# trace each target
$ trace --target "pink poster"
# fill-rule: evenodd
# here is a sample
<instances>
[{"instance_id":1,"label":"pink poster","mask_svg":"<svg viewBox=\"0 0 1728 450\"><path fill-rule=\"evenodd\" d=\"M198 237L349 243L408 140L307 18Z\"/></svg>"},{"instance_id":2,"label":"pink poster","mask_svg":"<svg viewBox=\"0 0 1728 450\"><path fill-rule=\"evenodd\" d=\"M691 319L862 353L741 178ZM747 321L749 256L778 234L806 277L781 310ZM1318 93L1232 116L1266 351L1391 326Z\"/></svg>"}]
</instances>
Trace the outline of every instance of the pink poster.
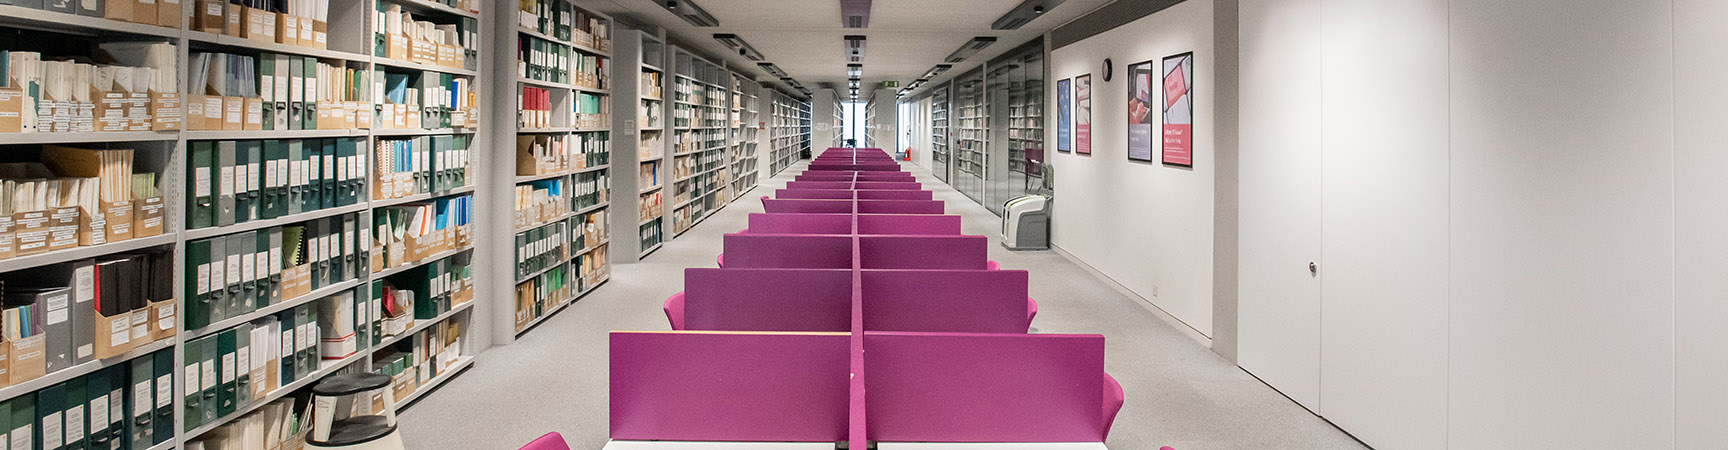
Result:
<instances>
[{"instance_id":1,"label":"pink poster","mask_svg":"<svg viewBox=\"0 0 1728 450\"><path fill-rule=\"evenodd\" d=\"M1090 85L1090 74L1078 76L1074 80L1074 119L1075 125L1074 146L1076 154L1090 155L1090 120L1091 116Z\"/></svg>"},{"instance_id":2,"label":"pink poster","mask_svg":"<svg viewBox=\"0 0 1728 450\"><path fill-rule=\"evenodd\" d=\"M1162 160L1163 164L1192 167L1193 163L1192 146L1193 102L1192 104L1193 54L1190 52L1163 58L1163 112L1164 122L1162 131Z\"/></svg>"}]
</instances>

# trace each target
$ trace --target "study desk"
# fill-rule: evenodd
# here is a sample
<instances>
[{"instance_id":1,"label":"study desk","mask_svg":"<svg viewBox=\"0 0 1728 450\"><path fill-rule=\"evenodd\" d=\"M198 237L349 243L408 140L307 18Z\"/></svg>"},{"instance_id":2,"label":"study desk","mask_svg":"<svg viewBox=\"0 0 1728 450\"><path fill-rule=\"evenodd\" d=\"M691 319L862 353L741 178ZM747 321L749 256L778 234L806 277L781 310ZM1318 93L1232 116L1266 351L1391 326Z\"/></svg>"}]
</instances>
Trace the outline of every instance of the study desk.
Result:
<instances>
[{"instance_id":1,"label":"study desk","mask_svg":"<svg viewBox=\"0 0 1728 450\"><path fill-rule=\"evenodd\" d=\"M1038 443L921 443L899 442L877 442L877 450L1108 450L1104 444L1100 442Z\"/></svg>"},{"instance_id":2,"label":"study desk","mask_svg":"<svg viewBox=\"0 0 1728 450\"><path fill-rule=\"evenodd\" d=\"M757 450L836 450L837 444L830 442L711 442L689 441L625 441L611 440L601 450Z\"/></svg>"}]
</instances>

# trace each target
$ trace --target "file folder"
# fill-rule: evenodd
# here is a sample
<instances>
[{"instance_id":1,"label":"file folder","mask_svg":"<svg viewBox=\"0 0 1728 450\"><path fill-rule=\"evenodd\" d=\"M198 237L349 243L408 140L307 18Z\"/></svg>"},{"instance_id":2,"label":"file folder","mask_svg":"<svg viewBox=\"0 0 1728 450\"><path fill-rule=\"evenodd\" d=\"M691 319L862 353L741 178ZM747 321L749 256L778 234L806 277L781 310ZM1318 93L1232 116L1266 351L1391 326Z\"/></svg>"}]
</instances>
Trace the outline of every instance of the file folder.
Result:
<instances>
[{"instance_id":1,"label":"file folder","mask_svg":"<svg viewBox=\"0 0 1728 450\"><path fill-rule=\"evenodd\" d=\"M188 192L193 194L187 203L188 209L188 227L192 229L207 228L215 225L215 190L212 171L215 163L215 143L207 141L194 141L189 144L188 164L190 171Z\"/></svg>"},{"instance_id":2,"label":"file folder","mask_svg":"<svg viewBox=\"0 0 1728 450\"><path fill-rule=\"evenodd\" d=\"M129 364L130 380L133 394L128 398L129 426L128 435L132 450L147 450L154 442L154 426L153 421L155 414L154 363L153 358L148 356L133 359Z\"/></svg>"},{"instance_id":3,"label":"file folder","mask_svg":"<svg viewBox=\"0 0 1728 450\"><path fill-rule=\"evenodd\" d=\"M174 385L175 381L173 375L174 353L170 350L156 352L151 358L154 381L155 399L153 426L153 445L158 445L173 439L174 434L173 425Z\"/></svg>"},{"instance_id":4,"label":"file folder","mask_svg":"<svg viewBox=\"0 0 1728 450\"><path fill-rule=\"evenodd\" d=\"M217 158L216 162L219 173L218 184L217 212L216 225L221 226L227 226L235 223L235 197L236 193L235 175L236 149L234 141L217 141Z\"/></svg>"}]
</instances>

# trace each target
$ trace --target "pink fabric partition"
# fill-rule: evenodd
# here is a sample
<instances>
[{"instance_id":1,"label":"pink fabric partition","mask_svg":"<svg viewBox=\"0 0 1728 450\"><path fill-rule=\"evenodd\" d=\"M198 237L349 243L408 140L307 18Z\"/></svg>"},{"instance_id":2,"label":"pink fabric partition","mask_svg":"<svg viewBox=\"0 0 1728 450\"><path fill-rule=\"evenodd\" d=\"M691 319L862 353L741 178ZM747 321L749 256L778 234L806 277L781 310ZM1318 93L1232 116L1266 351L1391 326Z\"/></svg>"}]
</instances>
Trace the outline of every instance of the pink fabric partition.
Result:
<instances>
[{"instance_id":1,"label":"pink fabric partition","mask_svg":"<svg viewBox=\"0 0 1728 450\"><path fill-rule=\"evenodd\" d=\"M921 184L916 182L887 182L865 181L854 182L854 188L860 190L917 190L922 189Z\"/></svg>"},{"instance_id":2,"label":"pink fabric partition","mask_svg":"<svg viewBox=\"0 0 1728 450\"><path fill-rule=\"evenodd\" d=\"M1028 330L1027 309L1028 273L1023 271L866 270L862 274L864 328L873 331L955 332L978 333L1024 333Z\"/></svg>"},{"instance_id":3,"label":"pink fabric partition","mask_svg":"<svg viewBox=\"0 0 1728 450\"><path fill-rule=\"evenodd\" d=\"M945 203L941 201L929 200L859 200L857 212L864 214L943 214L945 210Z\"/></svg>"},{"instance_id":4,"label":"pink fabric partition","mask_svg":"<svg viewBox=\"0 0 1728 450\"><path fill-rule=\"evenodd\" d=\"M928 190L860 190L855 191L857 199L866 200L933 200L933 192Z\"/></svg>"},{"instance_id":5,"label":"pink fabric partition","mask_svg":"<svg viewBox=\"0 0 1728 450\"><path fill-rule=\"evenodd\" d=\"M846 189L776 189L774 197L778 199L845 199L849 200L854 198L857 191Z\"/></svg>"},{"instance_id":6,"label":"pink fabric partition","mask_svg":"<svg viewBox=\"0 0 1728 450\"><path fill-rule=\"evenodd\" d=\"M849 332L851 328L852 285L852 271L827 269L686 269L684 318L686 330L765 331L816 331Z\"/></svg>"},{"instance_id":7,"label":"pink fabric partition","mask_svg":"<svg viewBox=\"0 0 1728 450\"><path fill-rule=\"evenodd\" d=\"M849 333L724 333L702 332L613 332L609 338L610 438L618 440L773 441L840 441L848 438L849 368Z\"/></svg>"},{"instance_id":8,"label":"pink fabric partition","mask_svg":"<svg viewBox=\"0 0 1728 450\"><path fill-rule=\"evenodd\" d=\"M859 238L862 268L867 269L938 269L961 270L984 270L986 266L988 239L982 236L864 236ZM729 248L727 265L731 265ZM727 240L734 236L728 235Z\"/></svg>"},{"instance_id":9,"label":"pink fabric partition","mask_svg":"<svg viewBox=\"0 0 1728 450\"><path fill-rule=\"evenodd\" d=\"M802 235L728 234L723 237L723 252L726 256L726 268L821 268L850 269L852 265L851 255L852 238L848 236Z\"/></svg>"},{"instance_id":10,"label":"pink fabric partition","mask_svg":"<svg viewBox=\"0 0 1728 450\"><path fill-rule=\"evenodd\" d=\"M951 215L906 215L862 214L857 216L859 234L870 235L961 235L961 216Z\"/></svg>"},{"instance_id":11,"label":"pink fabric partition","mask_svg":"<svg viewBox=\"0 0 1728 450\"><path fill-rule=\"evenodd\" d=\"M847 190L853 188L853 182L849 181L792 181L787 183L786 189L826 189Z\"/></svg>"},{"instance_id":12,"label":"pink fabric partition","mask_svg":"<svg viewBox=\"0 0 1728 450\"><path fill-rule=\"evenodd\" d=\"M779 214L751 213L748 217L749 228L753 234L852 234L852 214Z\"/></svg>"},{"instance_id":13,"label":"pink fabric partition","mask_svg":"<svg viewBox=\"0 0 1728 450\"><path fill-rule=\"evenodd\" d=\"M865 332L865 349L868 439L893 442L1097 442L1103 441L1102 407L1104 340L1100 335L918 333L874 332Z\"/></svg>"},{"instance_id":14,"label":"pink fabric partition","mask_svg":"<svg viewBox=\"0 0 1728 450\"><path fill-rule=\"evenodd\" d=\"M824 200L802 199L763 199L764 212L773 213L849 213L853 212L852 200Z\"/></svg>"},{"instance_id":15,"label":"pink fabric partition","mask_svg":"<svg viewBox=\"0 0 1728 450\"><path fill-rule=\"evenodd\" d=\"M902 170L898 164L884 163L844 163L836 164L812 162L809 166L808 170L813 171L879 171L894 172Z\"/></svg>"}]
</instances>

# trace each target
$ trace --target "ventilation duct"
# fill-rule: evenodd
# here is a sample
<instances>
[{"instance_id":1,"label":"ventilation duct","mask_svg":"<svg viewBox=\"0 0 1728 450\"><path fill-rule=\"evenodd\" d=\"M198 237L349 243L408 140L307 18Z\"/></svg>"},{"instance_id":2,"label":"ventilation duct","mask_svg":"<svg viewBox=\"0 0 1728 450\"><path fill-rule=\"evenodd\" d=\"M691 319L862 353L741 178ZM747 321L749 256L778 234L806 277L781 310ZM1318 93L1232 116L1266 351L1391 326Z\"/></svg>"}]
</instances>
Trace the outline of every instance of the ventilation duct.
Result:
<instances>
[{"instance_id":1,"label":"ventilation duct","mask_svg":"<svg viewBox=\"0 0 1728 450\"><path fill-rule=\"evenodd\" d=\"M845 48L847 59L849 63L861 63L864 56L864 42L867 37L860 35L848 35L844 37L846 43Z\"/></svg>"},{"instance_id":2,"label":"ventilation duct","mask_svg":"<svg viewBox=\"0 0 1728 450\"><path fill-rule=\"evenodd\" d=\"M842 16L843 27L848 28L867 28L868 26L871 4L872 0L840 0Z\"/></svg>"},{"instance_id":3,"label":"ventilation duct","mask_svg":"<svg viewBox=\"0 0 1728 450\"><path fill-rule=\"evenodd\" d=\"M963 61L973 55L995 43L996 37L980 36L972 39L945 58L945 62L952 63L957 63Z\"/></svg>"},{"instance_id":4,"label":"ventilation duct","mask_svg":"<svg viewBox=\"0 0 1728 450\"><path fill-rule=\"evenodd\" d=\"M663 0L659 2L664 8L678 17L695 26L702 27L714 27L719 26L719 22L706 11L695 4L687 0Z\"/></svg>"},{"instance_id":5,"label":"ventilation duct","mask_svg":"<svg viewBox=\"0 0 1728 450\"><path fill-rule=\"evenodd\" d=\"M713 34L713 38L739 53L742 56L752 61L761 61L765 59L762 54L736 35L732 34Z\"/></svg>"},{"instance_id":6,"label":"ventilation duct","mask_svg":"<svg viewBox=\"0 0 1728 450\"><path fill-rule=\"evenodd\" d=\"M1026 0L995 21L990 28L994 30L1016 30L1064 2L1066 0Z\"/></svg>"}]
</instances>

